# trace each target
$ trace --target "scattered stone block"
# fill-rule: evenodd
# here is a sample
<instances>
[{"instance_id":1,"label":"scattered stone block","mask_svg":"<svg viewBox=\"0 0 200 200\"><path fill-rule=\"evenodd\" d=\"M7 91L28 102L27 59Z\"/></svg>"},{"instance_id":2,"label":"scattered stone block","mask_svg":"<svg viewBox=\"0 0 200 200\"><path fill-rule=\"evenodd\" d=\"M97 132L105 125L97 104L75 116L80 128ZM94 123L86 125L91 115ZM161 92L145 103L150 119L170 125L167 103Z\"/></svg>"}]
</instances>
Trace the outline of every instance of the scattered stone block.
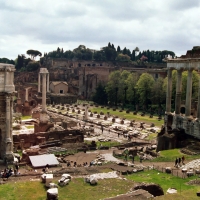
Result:
<instances>
[{"instance_id":1,"label":"scattered stone block","mask_svg":"<svg viewBox=\"0 0 200 200\"><path fill-rule=\"evenodd\" d=\"M48 189L47 192L47 200L57 200L58 198L58 188L50 188L52 189Z\"/></svg>"},{"instance_id":2,"label":"scattered stone block","mask_svg":"<svg viewBox=\"0 0 200 200\"><path fill-rule=\"evenodd\" d=\"M170 168L172 167L166 167L165 170L166 173L171 174L172 169Z\"/></svg>"}]
</instances>

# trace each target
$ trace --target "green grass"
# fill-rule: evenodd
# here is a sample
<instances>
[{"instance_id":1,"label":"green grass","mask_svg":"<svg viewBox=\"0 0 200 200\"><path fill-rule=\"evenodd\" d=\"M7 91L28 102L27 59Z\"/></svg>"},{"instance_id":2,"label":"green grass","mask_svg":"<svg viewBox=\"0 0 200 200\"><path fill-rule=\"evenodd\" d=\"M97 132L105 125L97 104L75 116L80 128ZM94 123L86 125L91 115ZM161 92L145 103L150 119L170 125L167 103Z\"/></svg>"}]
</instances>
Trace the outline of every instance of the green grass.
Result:
<instances>
[{"instance_id":1,"label":"green grass","mask_svg":"<svg viewBox=\"0 0 200 200\"><path fill-rule=\"evenodd\" d=\"M93 112L97 111L99 114L101 111L105 114L107 114L108 111L111 114L109 115L114 115L119 117L121 118L125 118L129 120L134 120L144 122L148 124L154 123L156 127L157 126L160 127L164 124L164 120L160 120L160 122L157 118L157 116L152 117L154 118L149 118L149 114L148 114L145 116L141 116L139 112L137 115L134 115L133 112L131 113L126 113L126 111L120 112L119 111L119 110L114 111L111 109L104 108L98 107L94 107L90 109Z\"/></svg>"},{"instance_id":2,"label":"green grass","mask_svg":"<svg viewBox=\"0 0 200 200\"><path fill-rule=\"evenodd\" d=\"M23 116L22 115L21 120L25 120L33 118L30 116Z\"/></svg>"},{"instance_id":3,"label":"green grass","mask_svg":"<svg viewBox=\"0 0 200 200\"><path fill-rule=\"evenodd\" d=\"M200 156L198 155L188 155L181 153L179 149L172 149L170 150L166 150L160 151L160 156L156 158L153 160L151 161L156 162L174 162L177 156L177 158L178 158L183 156L184 154L186 164L188 160L189 161L196 159L199 159Z\"/></svg>"},{"instance_id":4,"label":"green grass","mask_svg":"<svg viewBox=\"0 0 200 200\"><path fill-rule=\"evenodd\" d=\"M122 144L120 142L114 141L110 141L104 142L96 141L97 148L101 146L102 143L102 146L111 147L112 147ZM89 145L91 144L91 141L84 140L85 143Z\"/></svg>"},{"instance_id":5,"label":"green grass","mask_svg":"<svg viewBox=\"0 0 200 200\"><path fill-rule=\"evenodd\" d=\"M180 149L173 149L169 150L166 150L160 151L160 156L152 160L143 160L143 162L175 162L176 157L178 158L183 156L184 154L185 159L185 163L186 163L192 160L199 159L200 157L200 155L187 155L180 152ZM123 155L121 156L114 156L117 158L124 160L125 158L125 156ZM135 156L135 161L139 161L139 157L137 156ZM128 157L128 161L132 161L132 159Z\"/></svg>"},{"instance_id":6,"label":"green grass","mask_svg":"<svg viewBox=\"0 0 200 200\"><path fill-rule=\"evenodd\" d=\"M128 192L133 185L133 181L128 181L116 179L109 179L99 180L97 186L92 186L89 184L84 182L84 178L75 178L67 185L63 187L58 187L59 195L59 200L75 200L73 199L82 200L94 200L103 199L107 197L111 197ZM42 200L46 199L46 190L44 186L41 182L35 181L29 181L13 183L8 181L8 184L1 185L0 190L0 200L7 200Z\"/></svg>"},{"instance_id":7,"label":"green grass","mask_svg":"<svg viewBox=\"0 0 200 200\"><path fill-rule=\"evenodd\" d=\"M192 177L183 179L179 177L173 176L169 174L163 173L156 170L150 170L148 171L140 172L130 175L129 175L125 177L129 180L132 180L136 182L140 182L153 183L159 184L163 189L165 194L167 190L167 189L172 188L172 187L176 189L177 189L178 192L185 190L193 189L197 186L189 185L186 183L196 178L197 177Z\"/></svg>"},{"instance_id":8,"label":"green grass","mask_svg":"<svg viewBox=\"0 0 200 200\"><path fill-rule=\"evenodd\" d=\"M147 140L152 141L150 140L155 140L157 137L157 133L152 133L147 136L149 137L144 138Z\"/></svg>"},{"instance_id":9,"label":"green grass","mask_svg":"<svg viewBox=\"0 0 200 200\"><path fill-rule=\"evenodd\" d=\"M34 127L34 125L27 125L26 128L29 129L33 129Z\"/></svg>"}]
</instances>

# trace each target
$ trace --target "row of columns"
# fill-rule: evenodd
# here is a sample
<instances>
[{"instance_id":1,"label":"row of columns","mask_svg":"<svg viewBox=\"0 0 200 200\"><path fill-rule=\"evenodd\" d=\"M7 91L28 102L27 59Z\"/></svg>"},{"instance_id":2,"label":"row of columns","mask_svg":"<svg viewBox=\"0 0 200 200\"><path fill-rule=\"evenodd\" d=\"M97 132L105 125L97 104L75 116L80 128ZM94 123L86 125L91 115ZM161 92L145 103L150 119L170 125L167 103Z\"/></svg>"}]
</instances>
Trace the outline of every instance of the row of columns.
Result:
<instances>
[{"instance_id":1,"label":"row of columns","mask_svg":"<svg viewBox=\"0 0 200 200\"><path fill-rule=\"evenodd\" d=\"M187 81L186 97L185 110L185 116L189 118L191 115L191 109L192 91L192 72L194 68L190 68L186 70L188 71ZM175 109L175 113L176 115L180 115L181 101L182 83L182 73L184 70L184 68L178 68L177 71L177 75L176 90ZM169 114L171 113L171 105L172 87L172 70L175 68L168 68L168 82L167 86L166 103L166 113ZM200 79L199 81L198 99L197 118L199 118L200 120Z\"/></svg>"}]
</instances>

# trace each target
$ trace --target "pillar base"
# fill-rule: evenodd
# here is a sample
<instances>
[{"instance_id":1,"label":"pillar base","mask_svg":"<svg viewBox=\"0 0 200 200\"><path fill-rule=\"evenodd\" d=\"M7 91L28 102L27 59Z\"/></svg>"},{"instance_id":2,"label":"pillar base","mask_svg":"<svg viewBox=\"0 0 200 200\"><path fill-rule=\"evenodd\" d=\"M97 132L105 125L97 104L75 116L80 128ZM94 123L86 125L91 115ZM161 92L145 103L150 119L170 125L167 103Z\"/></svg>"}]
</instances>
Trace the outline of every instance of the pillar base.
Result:
<instances>
[{"instance_id":1,"label":"pillar base","mask_svg":"<svg viewBox=\"0 0 200 200\"><path fill-rule=\"evenodd\" d=\"M50 120L50 119L46 111L42 111L41 113L40 111L40 115L39 119L40 123L44 123L45 124L49 122Z\"/></svg>"}]
</instances>

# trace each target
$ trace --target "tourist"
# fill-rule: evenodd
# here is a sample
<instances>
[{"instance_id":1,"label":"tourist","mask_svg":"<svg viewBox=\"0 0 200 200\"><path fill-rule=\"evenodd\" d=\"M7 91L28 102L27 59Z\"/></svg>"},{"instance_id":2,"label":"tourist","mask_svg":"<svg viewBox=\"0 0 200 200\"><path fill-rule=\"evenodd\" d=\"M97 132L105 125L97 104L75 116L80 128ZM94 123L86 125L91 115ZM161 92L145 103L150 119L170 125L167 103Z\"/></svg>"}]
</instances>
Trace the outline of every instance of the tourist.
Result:
<instances>
[{"instance_id":1,"label":"tourist","mask_svg":"<svg viewBox=\"0 0 200 200\"><path fill-rule=\"evenodd\" d=\"M184 165L185 158L186 157L182 156L182 165Z\"/></svg>"},{"instance_id":2,"label":"tourist","mask_svg":"<svg viewBox=\"0 0 200 200\"><path fill-rule=\"evenodd\" d=\"M175 161L175 166L173 167L177 167L178 165L178 158L176 158Z\"/></svg>"},{"instance_id":3,"label":"tourist","mask_svg":"<svg viewBox=\"0 0 200 200\"><path fill-rule=\"evenodd\" d=\"M101 126L102 133L103 135L103 126Z\"/></svg>"},{"instance_id":4,"label":"tourist","mask_svg":"<svg viewBox=\"0 0 200 200\"><path fill-rule=\"evenodd\" d=\"M16 162L15 164L15 168L18 173L19 167L19 166Z\"/></svg>"},{"instance_id":5,"label":"tourist","mask_svg":"<svg viewBox=\"0 0 200 200\"><path fill-rule=\"evenodd\" d=\"M181 158L179 156L178 162L178 166L181 167Z\"/></svg>"}]
</instances>

